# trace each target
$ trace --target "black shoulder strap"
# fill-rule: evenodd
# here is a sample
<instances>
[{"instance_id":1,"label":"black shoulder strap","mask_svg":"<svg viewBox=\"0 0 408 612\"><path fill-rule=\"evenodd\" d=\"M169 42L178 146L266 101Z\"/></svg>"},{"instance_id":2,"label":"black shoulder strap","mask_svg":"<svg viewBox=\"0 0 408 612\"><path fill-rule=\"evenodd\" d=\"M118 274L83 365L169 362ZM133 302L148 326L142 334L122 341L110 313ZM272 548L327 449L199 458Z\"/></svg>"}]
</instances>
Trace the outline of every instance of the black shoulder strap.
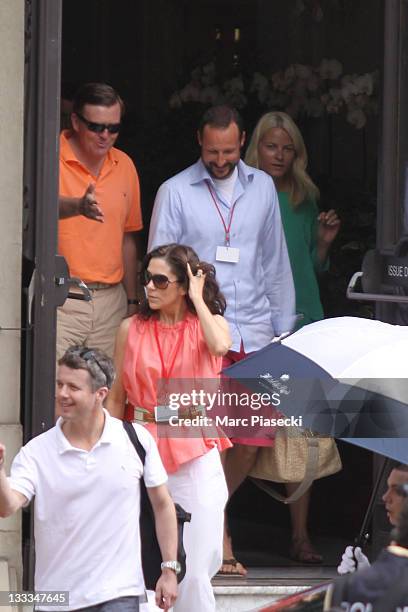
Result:
<instances>
[{"instance_id":1,"label":"black shoulder strap","mask_svg":"<svg viewBox=\"0 0 408 612\"><path fill-rule=\"evenodd\" d=\"M138 437L134 427L131 423L127 421L123 421L123 425L130 439L136 450L144 467L145 463L146 452Z\"/></svg>"}]
</instances>

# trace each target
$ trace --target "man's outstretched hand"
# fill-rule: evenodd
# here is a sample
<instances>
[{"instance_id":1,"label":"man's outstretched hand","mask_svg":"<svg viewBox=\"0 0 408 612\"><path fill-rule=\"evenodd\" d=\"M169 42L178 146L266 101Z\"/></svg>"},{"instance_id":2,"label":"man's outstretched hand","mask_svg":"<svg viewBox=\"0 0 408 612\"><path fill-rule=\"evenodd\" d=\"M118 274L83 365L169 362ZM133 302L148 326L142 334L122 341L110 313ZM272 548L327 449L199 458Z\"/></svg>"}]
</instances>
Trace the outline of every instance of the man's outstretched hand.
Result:
<instances>
[{"instance_id":1,"label":"man's outstretched hand","mask_svg":"<svg viewBox=\"0 0 408 612\"><path fill-rule=\"evenodd\" d=\"M79 214L80 214L90 219L100 222L104 222L104 216L103 212L98 203L95 194L95 184L89 184L85 193L80 200L79 205Z\"/></svg>"}]
</instances>

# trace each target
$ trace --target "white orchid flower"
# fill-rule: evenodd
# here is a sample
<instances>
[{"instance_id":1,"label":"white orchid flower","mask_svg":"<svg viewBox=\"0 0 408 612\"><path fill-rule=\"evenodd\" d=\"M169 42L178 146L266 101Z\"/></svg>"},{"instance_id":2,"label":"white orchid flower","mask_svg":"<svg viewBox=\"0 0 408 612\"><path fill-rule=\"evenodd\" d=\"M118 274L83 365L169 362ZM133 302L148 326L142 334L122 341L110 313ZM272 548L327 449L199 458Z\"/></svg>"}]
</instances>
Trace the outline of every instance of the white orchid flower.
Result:
<instances>
[{"instance_id":1,"label":"white orchid flower","mask_svg":"<svg viewBox=\"0 0 408 612\"><path fill-rule=\"evenodd\" d=\"M334 80L338 79L341 74L343 70L343 66L338 60L334 59L329 60L329 59L324 58L321 62L320 66L318 67L318 71L322 79L327 79Z\"/></svg>"},{"instance_id":2,"label":"white orchid flower","mask_svg":"<svg viewBox=\"0 0 408 612\"><path fill-rule=\"evenodd\" d=\"M341 74L343 70L343 66L342 65L339 61L335 59L332 59L328 61L328 78L332 80L336 80Z\"/></svg>"},{"instance_id":3,"label":"white orchid flower","mask_svg":"<svg viewBox=\"0 0 408 612\"><path fill-rule=\"evenodd\" d=\"M288 66L284 73L284 80L288 83L289 83L294 80L295 74L295 69L294 65L289 65L291 66Z\"/></svg>"},{"instance_id":4,"label":"white orchid flower","mask_svg":"<svg viewBox=\"0 0 408 612\"><path fill-rule=\"evenodd\" d=\"M244 85L243 80L241 75L232 78L224 82L224 89L225 91L238 92L243 92L244 90Z\"/></svg>"},{"instance_id":5,"label":"white orchid flower","mask_svg":"<svg viewBox=\"0 0 408 612\"><path fill-rule=\"evenodd\" d=\"M180 93L180 97L183 102L189 102L194 101L194 102L198 101L200 97L201 89L194 84L193 83L189 83L178 93Z\"/></svg>"},{"instance_id":6,"label":"white orchid flower","mask_svg":"<svg viewBox=\"0 0 408 612\"><path fill-rule=\"evenodd\" d=\"M361 109L356 109L348 111L346 119L352 125L357 129L361 129L366 123L366 116L364 113Z\"/></svg>"},{"instance_id":7,"label":"white orchid flower","mask_svg":"<svg viewBox=\"0 0 408 612\"><path fill-rule=\"evenodd\" d=\"M219 89L215 86L207 86L202 89L200 93L199 100L201 103L214 105L218 100L220 95Z\"/></svg>"},{"instance_id":8,"label":"white orchid flower","mask_svg":"<svg viewBox=\"0 0 408 612\"><path fill-rule=\"evenodd\" d=\"M258 72L254 72L253 79L251 84L250 91L258 91L268 88L268 80L265 76Z\"/></svg>"},{"instance_id":9,"label":"white orchid flower","mask_svg":"<svg viewBox=\"0 0 408 612\"><path fill-rule=\"evenodd\" d=\"M312 74L312 69L308 66L301 64L295 64L294 67L295 75L302 79L308 79Z\"/></svg>"},{"instance_id":10,"label":"white orchid flower","mask_svg":"<svg viewBox=\"0 0 408 612\"><path fill-rule=\"evenodd\" d=\"M191 72L191 78L193 81L197 81L200 80L201 76L201 67L195 67Z\"/></svg>"},{"instance_id":11,"label":"white orchid flower","mask_svg":"<svg viewBox=\"0 0 408 612\"><path fill-rule=\"evenodd\" d=\"M216 72L216 68L214 62L210 62L205 65L204 65L202 69L205 74L214 76Z\"/></svg>"},{"instance_id":12,"label":"white orchid flower","mask_svg":"<svg viewBox=\"0 0 408 612\"><path fill-rule=\"evenodd\" d=\"M170 98L169 100L169 104L170 108L174 109L179 108L181 107L183 103L181 98L179 94L179 92L174 92Z\"/></svg>"},{"instance_id":13,"label":"white orchid flower","mask_svg":"<svg viewBox=\"0 0 408 612\"><path fill-rule=\"evenodd\" d=\"M360 93L365 94L369 96L372 95L374 88L374 81L373 77L369 72L363 75L356 78L355 83L357 88L359 89Z\"/></svg>"},{"instance_id":14,"label":"white orchid flower","mask_svg":"<svg viewBox=\"0 0 408 612\"><path fill-rule=\"evenodd\" d=\"M311 73L307 80L306 85L307 89L311 92L313 92L317 91L321 84L321 80L319 76L315 73Z\"/></svg>"}]
</instances>

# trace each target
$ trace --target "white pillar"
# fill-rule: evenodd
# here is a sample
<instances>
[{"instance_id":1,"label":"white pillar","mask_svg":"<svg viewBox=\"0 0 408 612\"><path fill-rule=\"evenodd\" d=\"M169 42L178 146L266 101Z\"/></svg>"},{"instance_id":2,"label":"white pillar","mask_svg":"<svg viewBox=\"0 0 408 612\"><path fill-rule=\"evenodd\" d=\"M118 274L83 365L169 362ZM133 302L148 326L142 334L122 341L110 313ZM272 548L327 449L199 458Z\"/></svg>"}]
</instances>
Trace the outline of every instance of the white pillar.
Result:
<instances>
[{"instance_id":1,"label":"white pillar","mask_svg":"<svg viewBox=\"0 0 408 612\"><path fill-rule=\"evenodd\" d=\"M20 328L20 313L22 238L23 154L24 60L24 0L0 0L0 37L2 49L0 56L0 136L0 333L0 439L7 447L8 465L21 445L20 404L20 339L21 335L19 331L8 331L3 328ZM19 582L21 577L21 520L19 515L6 519L0 519L0 557L8 563L10 586L14 583L16 571ZM2 583L6 580L6 573L1 571ZM7 585L0 584L0 590L7 590Z\"/></svg>"}]
</instances>

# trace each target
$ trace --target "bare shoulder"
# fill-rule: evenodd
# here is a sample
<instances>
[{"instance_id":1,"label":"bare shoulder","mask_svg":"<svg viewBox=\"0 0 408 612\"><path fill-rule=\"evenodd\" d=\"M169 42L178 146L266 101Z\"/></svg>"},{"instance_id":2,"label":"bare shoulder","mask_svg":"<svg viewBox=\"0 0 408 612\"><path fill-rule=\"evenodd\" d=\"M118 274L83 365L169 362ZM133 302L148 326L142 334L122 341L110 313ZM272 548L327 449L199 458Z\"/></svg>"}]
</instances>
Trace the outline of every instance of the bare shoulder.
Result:
<instances>
[{"instance_id":1,"label":"bare shoulder","mask_svg":"<svg viewBox=\"0 0 408 612\"><path fill-rule=\"evenodd\" d=\"M127 338L128 332L130 328L130 327L134 320L134 316L129 316L122 320L118 330L118 336L122 338Z\"/></svg>"},{"instance_id":2,"label":"bare shoulder","mask_svg":"<svg viewBox=\"0 0 408 612\"><path fill-rule=\"evenodd\" d=\"M115 357L116 367L118 367L118 361L123 358L123 356L128 337L129 330L132 323L134 319L134 316L123 319L121 323L116 334L115 347Z\"/></svg>"}]
</instances>

